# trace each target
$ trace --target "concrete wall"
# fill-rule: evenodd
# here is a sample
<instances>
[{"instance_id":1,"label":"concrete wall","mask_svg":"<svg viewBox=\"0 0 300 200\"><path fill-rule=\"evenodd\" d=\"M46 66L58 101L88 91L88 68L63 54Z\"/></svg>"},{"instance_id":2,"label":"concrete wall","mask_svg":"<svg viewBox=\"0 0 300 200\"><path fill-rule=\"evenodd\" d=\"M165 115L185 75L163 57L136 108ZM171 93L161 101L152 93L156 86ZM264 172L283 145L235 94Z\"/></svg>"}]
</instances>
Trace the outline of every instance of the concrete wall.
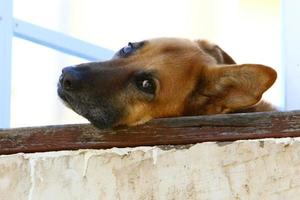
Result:
<instances>
[{"instance_id":1,"label":"concrete wall","mask_svg":"<svg viewBox=\"0 0 300 200\"><path fill-rule=\"evenodd\" d=\"M187 146L146 147L100 150L89 150L67 151L27 154L4 155L0 157L0 200L6 200L34 200L85 199L89 200L100 199L126 199L130 200L139 199L206 199L220 200L256 199L299 199L300 193L300 139L267 139L265 140L257 140L239 141L231 143L216 143L210 142Z\"/></svg>"}]
</instances>

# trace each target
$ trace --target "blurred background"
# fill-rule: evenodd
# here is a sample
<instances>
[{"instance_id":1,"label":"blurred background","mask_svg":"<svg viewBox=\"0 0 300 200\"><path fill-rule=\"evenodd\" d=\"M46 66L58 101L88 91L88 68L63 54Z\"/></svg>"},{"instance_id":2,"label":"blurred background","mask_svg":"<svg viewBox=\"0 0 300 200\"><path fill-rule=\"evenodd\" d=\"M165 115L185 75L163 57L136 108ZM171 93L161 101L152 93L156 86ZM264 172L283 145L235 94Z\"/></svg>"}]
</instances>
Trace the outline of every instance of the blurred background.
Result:
<instances>
[{"instance_id":1,"label":"blurred background","mask_svg":"<svg viewBox=\"0 0 300 200\"><path fill-rule=\"evenodd\" d=\"M290 63L299 49L293 42L298 39L294 33L296 17L286 14L286 10L297 10L296 4L288 3L277 0L183 0L154 0L150 1L142 0L112 0L106 1L98 0L13 0L13 17L41 27L62 33L110 50L115 51L125 45L130 41L136 41L156 37L181 37L193 39L207 39L219 45L239 63L258 63L270 66L277 70L279 77L275 85L263 97L282 109L295 109L300 108L300 101L292 100L298 93L292 89L300 85L297 79L299 72L299 62ZM57 81L63 67L89 61L88 60L61 52L17 37L13 37L11 52L11 83L9 127L34 126L57 124L82 123L87 121L65 107L58 98L56 92ZM288 77L290 85L287 89L286 77ZM289 52L295 47L297 52ZM99 60L103 59L102 55L99 55ZM292 17L291 24L287 24Z\"/></svg>"}]
</instances>

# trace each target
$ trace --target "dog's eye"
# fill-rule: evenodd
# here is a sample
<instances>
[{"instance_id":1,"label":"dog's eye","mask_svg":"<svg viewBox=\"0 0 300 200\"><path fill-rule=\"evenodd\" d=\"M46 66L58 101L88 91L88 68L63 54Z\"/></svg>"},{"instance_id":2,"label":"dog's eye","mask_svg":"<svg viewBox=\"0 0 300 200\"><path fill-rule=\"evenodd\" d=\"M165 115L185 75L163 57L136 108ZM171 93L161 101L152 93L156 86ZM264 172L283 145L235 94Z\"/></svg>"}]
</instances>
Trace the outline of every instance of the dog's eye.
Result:
<instances>
[{"instance_id":1,"label":"dog's eye","mask_svg":"<svg viewBox=\"0 0 300 200\"><path fill-rule=\"evenodd\" d=\"M120 51L121 56L126 56L132 53L134 50L135 49L133 43L129 42L127 46L123 47Z\"/></svg>"},{"instance_id":2,"label":"dog's eye","mask_svg":"<svg viewBox=\"0 0 300 200\"><path fill-rule=\"evenodd\" d=\"M136 77L135 83L138 89L148 94L153 94L151 95L155 94L156 89L156 85L154 80L152 78L148 77L138 77L137 79Z\"/></svg>"},{"instance_id":3,"label":"dog's eye","mask_svg":"<svg viewBox=\"0 0 300 200\"><path fill-rule=\"evenodd\" d=\"M125 58L131 55L144 46L147 43L144 41L140 42L129 42L128 45L119 50L114 56L114 58L123 58L121 57Z\"/></svg>"}]
</instances>

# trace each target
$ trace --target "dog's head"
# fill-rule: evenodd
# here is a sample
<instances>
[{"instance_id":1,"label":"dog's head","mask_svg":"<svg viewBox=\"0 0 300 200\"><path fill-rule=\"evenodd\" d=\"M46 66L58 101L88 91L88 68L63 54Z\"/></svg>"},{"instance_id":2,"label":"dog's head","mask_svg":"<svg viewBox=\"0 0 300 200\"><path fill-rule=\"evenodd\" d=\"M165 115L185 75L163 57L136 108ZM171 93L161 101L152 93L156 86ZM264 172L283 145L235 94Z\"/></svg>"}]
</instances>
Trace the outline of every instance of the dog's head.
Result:
<instances>
[{"instance_id":1,"label":"dog's head","mask_svg":"<svg viewBox=\"0 0 300 200\"><path fill-rule=\"evenodd\" d=\"M95 62L83 64L73 67L64 68L58 84L58 94L70 108L87 119L98 127L109 127L121 125L134 125L142 123L154 118L189 115L196 115L226 113L250 107L260 101L262 95L274 82L276 78L276 72L267 66L251 64L236 65L233 59L219 47L203 40L194 41L172 38L160 38L134 43L130 43L115 54L111 60L103 62Z\"/></svg>"}]
</instances>

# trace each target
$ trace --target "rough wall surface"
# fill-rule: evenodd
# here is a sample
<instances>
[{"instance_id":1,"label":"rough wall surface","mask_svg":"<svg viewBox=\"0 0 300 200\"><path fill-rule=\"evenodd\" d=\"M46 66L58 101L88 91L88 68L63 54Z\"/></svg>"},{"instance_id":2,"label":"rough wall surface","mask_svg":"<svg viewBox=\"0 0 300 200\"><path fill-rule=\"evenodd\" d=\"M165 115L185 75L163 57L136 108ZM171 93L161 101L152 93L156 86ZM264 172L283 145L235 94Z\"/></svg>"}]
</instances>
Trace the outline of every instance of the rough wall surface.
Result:
<instances>
[{"instance_id":1,"label":"rough wall surface","mask_svg":"<svg viewBox=\"0 0 300 200\"><path fill-rule=\"evenodd\" d=\"M287 199L291 200L300 198L300 139L276 139L237 141L232 143L202 143L189 146L166 147L147 147L100 150L87 150L52 152L31 154L0 155L0 200L6 200L48 200L70 199L74 200L115 199L142 200L158 199L203 200L210 199L214 200L265 199L272 200Z\"/></svg>"}]
</instances>

